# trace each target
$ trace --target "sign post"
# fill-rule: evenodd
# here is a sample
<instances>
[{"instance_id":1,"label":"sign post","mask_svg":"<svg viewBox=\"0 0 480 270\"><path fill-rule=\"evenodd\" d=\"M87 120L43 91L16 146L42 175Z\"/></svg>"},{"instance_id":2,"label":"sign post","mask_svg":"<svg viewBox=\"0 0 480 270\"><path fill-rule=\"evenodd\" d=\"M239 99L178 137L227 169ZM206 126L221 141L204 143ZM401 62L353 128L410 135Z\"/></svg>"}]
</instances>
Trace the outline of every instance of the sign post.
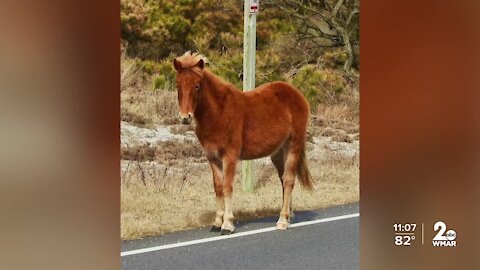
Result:
<instances>
[{"instance_id":1,"label":"sign post","mask_svg":"<svg viewBox=\"0 0 480 270\"><path fill-rule=\"evenodd\" d=\"M255 66L256 44L256 15L259 11L259 0L245 0L244 15L244 44L243 67L243 91L251 90L255 88ZM255 182L255 172L254 161L242 161L242 191L251 192L254 190Z\"/></svg>"}]
</instances>

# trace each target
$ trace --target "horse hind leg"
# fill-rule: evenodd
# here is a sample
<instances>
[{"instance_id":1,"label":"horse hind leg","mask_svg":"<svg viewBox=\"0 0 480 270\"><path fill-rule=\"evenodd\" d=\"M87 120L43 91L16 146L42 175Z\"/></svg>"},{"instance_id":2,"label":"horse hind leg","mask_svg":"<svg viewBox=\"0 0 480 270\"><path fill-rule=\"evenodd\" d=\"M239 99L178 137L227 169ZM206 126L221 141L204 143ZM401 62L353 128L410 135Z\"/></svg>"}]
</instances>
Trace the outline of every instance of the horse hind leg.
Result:
<instances>
[{"instance_id":1,"label":"horse hind leg","mask_svg":"<svg viewBox=\"0 0 480 270\"><path fill-rule=\"evenodd\" d=\"M280 182L282 186L282 202L284 198L283 178L285 162L286 160L286 156L285 154L287 150L285 146L281 148L275 153L275 154L271 156L271 160L277 171ZM294 216L292 208L292 200L290 200L290 213L288 221L289 223L292 218Z\"/></svg>"},{"instance_id":2,"label":"horse hind leg","mask_svg":"<svg viewBox=\"0 0 480 270\"><path fill-rule=\"evenodd\" d=\"M284 171L284 165L285 159L283 151L283 148L279 149L274 155L271 156L272 163L273 163L276 169L280 180L283 187L283 181L282 179Z\"/></svg>"},{"instance_id":3,"label":"horse hind leg","mask_svg":"<svg viewBox=\"0 0 480 270\"><path fill-rule=\"evenodd\" d=\"M285 151L285 156L284 171L282 176L283 198L283 205L280 214L279 219L277 222L276 229L283 230L287 229L292 216L291 206L292 202L292 192L294 187L296 170L300 159L301 150L299 147L295 147L295 145L291 145L287 151Z\"/></svg>"}]
</instances>

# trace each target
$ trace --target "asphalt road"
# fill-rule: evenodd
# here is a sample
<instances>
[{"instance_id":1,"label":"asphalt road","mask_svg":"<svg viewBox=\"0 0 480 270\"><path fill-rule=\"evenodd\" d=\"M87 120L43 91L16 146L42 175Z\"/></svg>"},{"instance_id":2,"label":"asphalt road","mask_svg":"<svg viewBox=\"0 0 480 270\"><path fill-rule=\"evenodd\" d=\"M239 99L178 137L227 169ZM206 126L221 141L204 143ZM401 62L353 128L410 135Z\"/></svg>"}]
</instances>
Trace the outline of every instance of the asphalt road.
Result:
<instances>
[{"instance_id":1,"label":"asphalt road","mask_svg":"<svg viewBox=\"0 0 480 270\"><path fill-rule=\"evenodd\" d=\"M232 235L227 237L211 232L207 228L132 241L123 241L121 257L123 269L183 269L276 269L326 269L330 270L343 269L359 269L359 216L351 215L359 212L358 204L353 204L312 211L295 212L294 226L285 231L276 231L274 228L277 217L237 223L237 231Z\"/></svg>"}]
</instances>

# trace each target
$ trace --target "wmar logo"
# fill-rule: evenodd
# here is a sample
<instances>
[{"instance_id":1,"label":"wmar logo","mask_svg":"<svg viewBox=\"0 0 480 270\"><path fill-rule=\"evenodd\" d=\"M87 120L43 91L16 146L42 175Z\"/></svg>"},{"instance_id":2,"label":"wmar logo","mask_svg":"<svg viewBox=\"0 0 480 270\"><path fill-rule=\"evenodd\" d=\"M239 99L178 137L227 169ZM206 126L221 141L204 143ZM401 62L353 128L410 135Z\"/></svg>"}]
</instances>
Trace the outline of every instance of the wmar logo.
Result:
<instances>
[{"instance_id":1,"label":"wmar logo","mask_svg":"<svg viewBox=\"0 0 480 270\"><path fill-rule=\"evenodd\" d=\"M439 221L434 224L434 231L438 231L434 238L433 237L432 244L433 246L448 247L455 247L456 245L456 232L452 229L451 229L447 231L447 226L444 222L440 221Z\"/></svg>"}]
</instances>

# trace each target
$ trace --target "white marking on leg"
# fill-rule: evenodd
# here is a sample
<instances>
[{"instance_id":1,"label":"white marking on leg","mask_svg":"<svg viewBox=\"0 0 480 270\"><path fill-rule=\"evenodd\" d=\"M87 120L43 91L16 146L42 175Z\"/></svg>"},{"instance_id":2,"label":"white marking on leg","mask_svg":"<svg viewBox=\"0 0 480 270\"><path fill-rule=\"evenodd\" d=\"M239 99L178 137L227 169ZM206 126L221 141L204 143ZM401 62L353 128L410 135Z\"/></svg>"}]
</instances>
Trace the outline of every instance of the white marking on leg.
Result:
<instances>
[{"instance_id":1,"label":"white marking on leg","mask_svg":"<svg viewBox=\"0 0 480 270\"><path fill-rule=\"evenodd\" d=\"M233 217L234 219L232 208L232 195L228 196L226 196L224 197L225 205L225 212L223 218L223 220L222 229L232 231L234 231L235 228L233 224Z\"/></svg>"},{"instance_id":2,"label":"white marking on leg","mask_svg":"<svg viewBox=\"0 0 480 270\"><path fill-rule=\"evenodd\" d=\"M224 198L222 197L218 197L217 195L216 200L216 213L215 220L213 225L216 227L221 227L223 223L223 216L225 211L223 210L225 209Z\"/></svg>"}]
</instances>

